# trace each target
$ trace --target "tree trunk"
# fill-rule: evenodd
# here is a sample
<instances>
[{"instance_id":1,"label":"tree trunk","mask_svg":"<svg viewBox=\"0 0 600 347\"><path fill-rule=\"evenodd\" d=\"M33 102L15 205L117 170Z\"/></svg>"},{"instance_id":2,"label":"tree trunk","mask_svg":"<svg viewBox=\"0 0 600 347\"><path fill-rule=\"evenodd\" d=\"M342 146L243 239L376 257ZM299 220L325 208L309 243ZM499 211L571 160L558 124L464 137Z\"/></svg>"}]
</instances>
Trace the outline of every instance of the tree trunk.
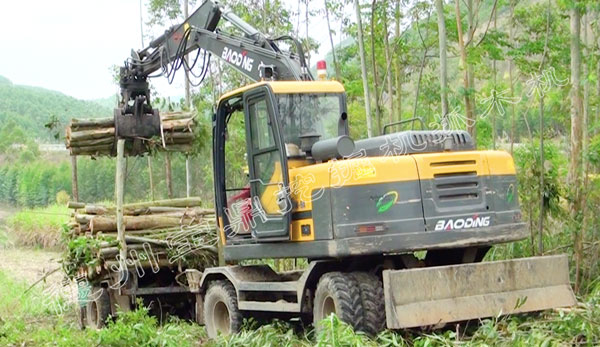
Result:
<instances>
[{"instance_id":1,"label":"tree trunk","mask_svg":"<svg viewBox=\"0 0 600 347\"><path fill-rule=\"evenodd\" d=\"M339 66L337 61L334 43L333 40L331 28L330 24L329 13L328 4L327 0L324 0L324 3L326 18L328 29L328 34L331 46L333 63L335 68L336 78L337 81L341 82L341 74Z\"/></svg>"},{"instance_id":2,"label":"tree trunk","mask_svg":"<svg viewBox=\"0 0 600 347\"><path fill-rule=\"evenodd\" d=\"M186 196L188 199L191 195L191 173L190 160L189 156L186 156Z\"/></svg>"},{"instance_id":3,"label":"tree trunk","mask_svg":"<svg viewBox=\"0 0 600 347\"><path fill-rule=\"evenodd\" d=\"M120 269L125 269L125 263L127 252L127 247L124 235L125 231L125 225L123 221L124 205L125 178L126 172L126 163L124 155L124 150L125 140L120 138L117 142L117 157L115 178L116 180L115 184L116 206L116 219L112 219L115 223L115 227L112 231L117 230L118 235L117 237L120 247ZM91 222L90 220L90 228L92 228Z\"/></svg>"},{"instance_id":4,"label":"tree trunk","mask_svg":"<svg viewBox=\"0 0 600 347\"><path fill-rule=\"evenodd\" d=\"M143 0L139 0L139 6L140 24L140 31L141 43L141 47L145 47L144 39L143 18L143 8L142 3L143 5Z\"/></svg>"},{"instance_id":5,"label":"tree trunk","mask_svg":"<svg viewBox=\"0 0 600 347\"><path fill-rule=\"evenodd\" d=\"M306 44L307 64L309 68L311 65L310 59L311 59L310 49L309 30L309 0L304 0L305 2L305 19L306 39Z\"/></svg>"},{"instance_id":6,"label":"tree trunk","mask_svg":"<svg viewBox=\"0 0 600 347\"><path fill-rule=\"evenodd\" d=\"M371 55L373 75L374 92L375 104L375 112L377 123L378 131L378 135L382 134L381 117L381 110L379 96L379 83L378 70L376 58L375 45L375 24L376 14L377 6L376 8L377 0L373 0L371 6L371 35L370 39L371 45Z\"/></svg>"},{"instance_id":7,"label":"tree trunk","mask_svg":"<svg viewBox=\"0 0 600 347\"><path fill-rule=\"evenodd\" d=\"M568 185L574 189L574 199L571 205L571 212L574 217L578 217L581 208L580 203L581 186L580 182L581 152L582 117L581 113L580 78L581 61L580 48L580 14L575 3L570 11L570 23L571 43L570 45L571 67L571 147L570 164L568 174ZM577 225L573 233L576 265L575 284L575 291L578 292L580 281L581 253L581 231Z\"/></svg>"},{"instance_id":8,"label":"tree trunk","mask_svg":"<svg viewBox=\"0 0 600 347\"><path fill-rule=\"evenodd\" d=\"M295 32L295 36L298 40L299 38L299 31L301 20L301 0L297 0L297 23Z\"/></svg>"},{"instance_id":9,"label":"tree trunk","mask_svg":"<svg viewBox=\"0 0 600 347\"><path fill-rule=\"evenodd\" d=\"M394 114L393 89L392 72L391 74L392 66L392 53L389 41L388 21L387 14L387 0L384 3L383 17L384 37L384 44L386 64L387 82L387 88L389 103L389 123L394 122Z\"/></svg>"},{"instance_id":10,"label":"tree trunk","mask_svg":"<svg viewBox=\"0 0 600 347\"><path fill-rule=\"evenodd\" d=\"M466 47L464 42L461 18L460 5L460 0L455 0L455 8L457 24L458 42L459 52L460 50L461 62L462 68L464 72L463 79L464 94L465 104L465 109L467 120L467 130L471 136L474 136L474 116L472 110L471 99L469 94L470 92L470 78L469 74L470 66L467 61Z\"/></svg>"},{"instance_id":11,"label":"tree trunk","mask_svg":"<svg viewBox=\"0 0 600 347\"><path fill-rule=\"evenodd\" d=\"M596 66L596 84L597 100L595 116L592 124L594 124L600 120L600 59L598 59ZM600 35L596 34L594 37L594 41L596 44L597 54L600 54ZM596 21L597 28L591 32L600 33L600 20ZM595 18L600 18L600 8L595 13ZM593 136L597 134L597 130L594 130Z\"/></svg>"},{"instance_id":12,"label":"tree trunk","mask_svg":"<svg viewBox=\"0 0 600 347\"><path fill-rule=\"evenodd\" d=\"M496 109L492 114L492 150L496 150L497 122L496 116L497 114ZM494 93L496 92L497 86L497 64L495 59L494 58L492 62L493 68L493 83ZM497 28L497 11L495 5L493 9L494 22L493 27L495 31Z\"/></svg>"},{"instance_id":13,"label":"tree trunk","mask_svg":"<svg viewBox=\"0 0 600 347\"><path fill-rule=\"evenodd\" d=\"M165 153L165 170L166 174L165 175L166 179L167 193L168 198L171 199L173 198L173 192L172 175L171 158L171 154L169 153Z\"/></svg>"},{"instance_id":14,"label":"tree trunk","mask_svg":"<svg viewBox=\"0 0 600 347\"><path fill-rule=\"evenodd\" d=\"M413 118L417 118L418 102L419 102L420 90L423 73L425 66L429 47L427 46L426 41L428 37L429 31L429 27L427 27L425 38L422 36L419 27L419 18L417 13L415 18L416 20L417 31L423 46L423 54L421 60L416 90L415 93L415 98L413 112ZM427 18L427 24L429 21L429 15ZM413 125L414 128L414 122Z\"/></svg>"},{"instance_id":15,"label":"tree trunk","mask_svg":"<svg viewBox=\"0 0 600 347\"><path fill-rule=\"evenodd\" d=\"M71 157L71 165L72 171L71 169L72 179L72 199L76 202L80 201L79 200L78 185L77 160L77 156L73 155Z\"/></svg>"},{"instance_id":16,"label":"tree trunk","mask_svg":"<svg viewBox=\"0 0 600 347\"><path fill-rule=\"evenodd\" d=\"M476 124L477 118L475 112L475 103L471 95L474 88L474 73L472 64L465 60L465 64L468 74L468 88L466 96L469 100L467 113L467 117L470 121L467 127L470 129L470 133L476 140ZM476 13L474 7L473 0L467 0L467 11L468 27L467 43L465 47L465 56L468 56L466 51L469 45L473 43L473 41L476 29L477 29L474 22Z\"/></svg>"},{"instance_id":17,"label":"tree trunk","mask_svg":"<svg viewBox=\"0 0 600 347\"><path fill-rule=\"evenodd\" d=\"M354 0L354 4L356 12L357 23L358 29L358 36L359 52L361 64L361 71L365 104L368 137L373 137L372 124L370 102L370 94L368 82L367 71L367 64L365 54L363 35L363 30L361 16L360 5L358 0Z\"/></svg>"},{"instance_id":18,"label":"tree trunk","mask_svg":"<svg viewBox=\"0 0 600 347\"><path fill-rule=\"evenodd\" d=\"M582 154L584 157L587 155L589 142L589 133L588 128L590 123L589 118L589 106L590 86L588 81L589 71L588 57L590 57L590 53L589 48L591 44L589 40L588 26L590 19L590 15L586 13L583 17L582 26L583 31L584 55L585 59L583 63L583 105L582 109L583 113L582 128ZM583 173L584 188L588 173L589 165L589 161L585 160L585 165L583 165ZM580 196L584 197L585 193Z\"/></svg>"},{"instance_id":19,"label":"tree trunk","mask_svg":"<svg viewBox=\"0 0 600 347\"><path fill-rule=\"evenodd\" d=\"M441 112L441 118L444 131L448 129L448 122L446 118L448 113L447 84L447 62L446 33L445 19L444 15L443 2L442 0L437 0L435 1L438 20L439 52L440 56L440 68L439 66L440 80Z\"/></svg>"},{"instance_id":20,"label":"tree trunk","mask_svg":"<svg viewBox=\"0 0 600 347\"><path fill-rule=\"evenodd\" d=\"M582 25L583 31L584 53L583 72L584 91L583 98L583 114L582 137L582 151L584 159L588 155L589 147L589 123L590 125L589 112L590 102L589 98L590 94L589 75L589 58L591 55L589 49L592 43L590 42L588 29L590 22L590 17L591 13L586 13L583 17L583 21ZM582 190L580 194L580 205L582 217L582 222L580 242L581 247L585 244L589 221L587 210L587 189L589 182L590 165L589 160L584 160L582 176ZM581 262L584 262L582 258L583 254L580 254ZM584 252L581 248L579 252ZM589 7L586 11L589 11Z\"/></svg>"},{"instance_id":21,"label":"tree trunk","mask_svg":"<svg viewBox=\"0 0 600 347\"><path fill-rule=\"evenodd\" d=\"M594 119L595 120L591 123L593 124L596 122L600 121L600 60L599 58L596 67L596 73L597 79L596 77L597 99L598 101L596 107L596 111ZM593 134L596 135L597 131L596 129ZM600 41L600 38L597 38L597 41ZM600 18L600 13L598 17ZM600 52L600 48L599 46L599 50Z\"/></svg>"},{"instance_id":22,"label":"tree trunk","mask_svg":"<svg viewBox=\"0 0 600 347\"><path fill-rule=\"evenodd\" d=\"M395 54L394 61L395 79L396 91L396 99L395 120L400 122L402 111L402 72L400 62L400 54ZM394 32L396 40L400 41L400 23L401 19L400 4L400 0L396 0L395 9L395 28Z\"/></svg>"},{"instance_id":23,"label":"tree trunk","mask_svg":"<svg viewBox=\"0 0 600 347\"><path fill-rule=\"evenodd\" d=\"M417 85L415 93L415 98L413 112L413 118L417 118L418 103L420 94L420 90L422 78L423 73L426 61L427 54L428 50L425 48L422 55L420 67L418 76Z\"/></svg>"},{"instance_id":24,"label":"tree trunk","mask_svg":"<svg viewBox=\"0 0 600 347\"><path fill-rule=\"evenodd\" d=\"M512 156L513 152L515 138L516 127L515 116L515 103L511 101L511 116L510 145L510 152ZM514 0L510 0L510 10L509 41L512 45L514 41L514 26L515 28L514 11L515 4ZM513 73L514 63L513 59L509 55L509 70L510 88L511 98L514 98L514 82Z\"/></svg>"},{"instance_id":25,"label":"tree trunk","mask_svg":"<svg viewBox=\"0 0 600 347\"><path fill-rule=\"evenodd\" d=\"M539 192L540 204L540 211L538 241L538 249L539 255L543 255L543 233L545 216L544 215L544 205L545 185L544 180L545 176L544 153L544 97L543 91L540 96L540 130L540 158L541 172L539 180L540 184Z\"/></svg>"},{"instance_id":26,"label":"tree trunk","mask_svg":"<svg viewBox=\"0 0 600 347\"><path fill-rule=\"evenodd\" d=\"M579 172L581 150L581 122L582 124L581 111L580 80L581 59L580 52L580 15L578 9L570 9L570 16L571 46L571 134L571 150L570 163L568 175L568 182L571 187L577 187Z\"/></svg>"},{"instance_id":27,"label":"tree trunk","mask_svg":"<svg viewBox=\"0 0 600 347\"><path fill-rule=\"evenodd\" d=\"M545 91L542 89L539 96L540 100L540 123L539 127L540 141L539 152L540 150L540 160L541 172L539 180L539 206L540 204L539 213L540 213L539 220L538 251L539 255L543 255L543 237L545 217L545 207L544 203L545 193L545 182L544 184L545 175L544 139L544 105ZM550 3L548 3L546 26L546 30L543 54L538 73L542 73L544 69L547 53L548 55L548 44L550 32L550 18L551 12Z\"/></svg>"}]
</instances>

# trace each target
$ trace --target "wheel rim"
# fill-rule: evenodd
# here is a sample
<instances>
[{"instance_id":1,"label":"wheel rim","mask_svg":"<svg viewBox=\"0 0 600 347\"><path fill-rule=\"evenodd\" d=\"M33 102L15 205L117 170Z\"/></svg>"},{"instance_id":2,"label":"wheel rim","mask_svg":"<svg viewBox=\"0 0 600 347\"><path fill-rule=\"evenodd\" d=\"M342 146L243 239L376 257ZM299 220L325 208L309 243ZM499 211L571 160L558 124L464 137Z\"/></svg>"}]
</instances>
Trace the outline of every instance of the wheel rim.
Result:
<instances>
[{"instance_id":1,"label":"wheel rim","mask_svg":"<svg viewBox=\"0 0 600 347\"><path fill-rule=\"evenodd\" d=\"M213 321L216 332L220 332L221 334L226 335L230 334L230 315L227 306L224 302L220 301L215 304L214 310Z\"/></svg>"},{"instance_id":2,"label":"wheel rim","mask_svg":"<svg viewBox=\"0 0 600 347\"><path fill-rule=\"evenodd\" d=\"M333 313L336 313L335 307L335 303L332 297L331 296L327 296L324 300L322 306L322 312L323 316L320 318L324 318L327 317Z\"/></svg>"}]
</instances>

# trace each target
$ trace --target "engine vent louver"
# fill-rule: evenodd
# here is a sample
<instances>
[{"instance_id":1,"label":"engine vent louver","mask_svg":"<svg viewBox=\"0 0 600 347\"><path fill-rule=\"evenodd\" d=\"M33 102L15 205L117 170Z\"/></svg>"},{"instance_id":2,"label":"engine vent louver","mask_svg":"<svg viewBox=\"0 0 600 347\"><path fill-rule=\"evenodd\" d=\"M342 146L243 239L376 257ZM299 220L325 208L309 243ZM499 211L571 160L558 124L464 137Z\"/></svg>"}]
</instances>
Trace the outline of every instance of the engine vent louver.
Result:
<instances>
[{"instance_id":1,"label":"engine vent louver","mask_svg":"<svg viewBox=\"0 0 600 347\"><path fill-rule=\"evenodd\" d=\"M423 132L419 133L414 133L412 136L412 140L415 145L420 145L424 144L431 143L437 144L442 143L448 138L452 139L452 144L456 146L466 145L470 142L463 133L444 132Z\"/></svg>"},{"instance_id":2,"label":"engine vent louver","mask_svg":"<svg viewBox=\"0 0 600 347\"><path fill-rule=\"evenodd\" d=\"M477 165L477 161L473 159L455 160L449 161L431 162L429 166L438 171L434 174L435 188L439 201L463 200L478 199L480 193L479 184L476 171L472 171L473 166ZM456 170L457 167L462 170L457 172L438 172L445 168Z\"/></svg>"}]
</instances>

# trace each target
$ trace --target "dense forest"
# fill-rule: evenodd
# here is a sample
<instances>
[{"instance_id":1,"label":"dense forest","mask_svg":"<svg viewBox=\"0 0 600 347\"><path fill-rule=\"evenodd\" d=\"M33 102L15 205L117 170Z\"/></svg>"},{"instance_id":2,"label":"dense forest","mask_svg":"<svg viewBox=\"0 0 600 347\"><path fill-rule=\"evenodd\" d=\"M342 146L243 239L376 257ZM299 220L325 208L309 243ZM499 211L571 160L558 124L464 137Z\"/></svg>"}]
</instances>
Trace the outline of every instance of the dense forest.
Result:
<instances>
[{"instance_id":1,"label":"dense forest","mask_svg":"<svg viewBox=\"0 0 600 347\"><path fill-rule=\"evenodd\" d=\"M493 247L487 257L498 259L557 253L569 253L574 290L582 298L598 294L600 267L600 174L600 3L592 0L328 0L320 1L232 0L225 2L234 12L270 37L290 34L299 38L304 46L310 66L315 67L315 50L327 51L328 77L342 82L347 92L351 137L356 140L381 134L386 124L419 117L429 129L466 129L475 140L479 149L499 149L512 153L517 168L519 197L524 219L529 225L530 238L513 244ZM53 129L44 129L43 124L56 122L63 124L71 117L110 115L108 108L37 88L15 86L5 79L0 79L0 143L0 202L23 207L41 206L53 203L61 190L70 194L70 160L66 156L57 160L37 151L31 143L20 141L25 130L35 132L34 138L52 140ZM219 95L251 82L219 59L212 59L206 80L197 86L193 76L188 100L174 103L158 97L160 109L182 109L195 111L200 128L198 145L192 157L192 192L211 204L212 174L210 134L213 107ZM164 155L151 158L152 172L147 158L131 158L127 170L126 201L167 197ZM80 201L112 200L114 195L114 160L109 158L79 158ZM148 43L156 32L183 18L184 8L179 0L149 0L144 2L151 18L144 18L145 38ZM174 196L185 195L185 156L173 156ZM527 340L527 333L518 341L540 344L557 327L553 326L538 339ZM316 32L310 28L317 22L326 22L329 32ZM150 173L155 181L155 191L149 191L148 182ZM8 150L14 143L26 145L14 151ZM328 40L316 40L317 35L328 35ZM557 344L577 343L566 338ZM245 163L232 163L241 168Z\"/></svg>"}]
</instances>

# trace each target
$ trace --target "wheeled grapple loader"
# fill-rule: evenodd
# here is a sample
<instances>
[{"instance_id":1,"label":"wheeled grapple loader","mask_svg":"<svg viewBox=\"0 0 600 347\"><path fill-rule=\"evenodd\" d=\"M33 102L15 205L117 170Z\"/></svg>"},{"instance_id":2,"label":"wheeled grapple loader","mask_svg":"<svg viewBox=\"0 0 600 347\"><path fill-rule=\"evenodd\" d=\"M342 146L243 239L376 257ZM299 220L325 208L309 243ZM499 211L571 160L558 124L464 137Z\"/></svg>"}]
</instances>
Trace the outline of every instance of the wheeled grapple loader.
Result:
<instances>
[{"instance_id":1,"label":"wheeled grapple loader","mask_svg":"<svg viewBox=\"0 0 600 347\"><path fill-rule=\"evenodd\" d=\"M482 261L492 245L523 240L529 235L519 208L514 162L505 151L478 151L468 132L457 130L414 130L392 133L354 142L349 136L345 89L338 81L314 80L305 60L302 45L291 37L268 38L215 1L207 0L184 23L173 27L140 51L134 52L121 71L122 104L115 112L117 136L128 140L159 134L158 112L151 105L147 78L161 68L170 73L180 67L190 70L192 63L184 58L194 51L218 58L256 82L223 95L216 106L213 121L214 200L223 258L229 265L210 268L191 277L190 290L196 294L196 320L206 325L210 337L237 332L245 316L296 318L315 323L333 313L359 330L374 334L385 328L396 329L423 326L573 305L576 301L570 286L567 256L559 255L497 261ZM304 271L277 272L267 265L249 265L248 259L301 258L309 260ZM223 18L242 35L233 35L217 28ZM247 176L235 164L243 160L248 168ZM289 42L287 51L280 42Z\"/></svg>"}]
</instances>

